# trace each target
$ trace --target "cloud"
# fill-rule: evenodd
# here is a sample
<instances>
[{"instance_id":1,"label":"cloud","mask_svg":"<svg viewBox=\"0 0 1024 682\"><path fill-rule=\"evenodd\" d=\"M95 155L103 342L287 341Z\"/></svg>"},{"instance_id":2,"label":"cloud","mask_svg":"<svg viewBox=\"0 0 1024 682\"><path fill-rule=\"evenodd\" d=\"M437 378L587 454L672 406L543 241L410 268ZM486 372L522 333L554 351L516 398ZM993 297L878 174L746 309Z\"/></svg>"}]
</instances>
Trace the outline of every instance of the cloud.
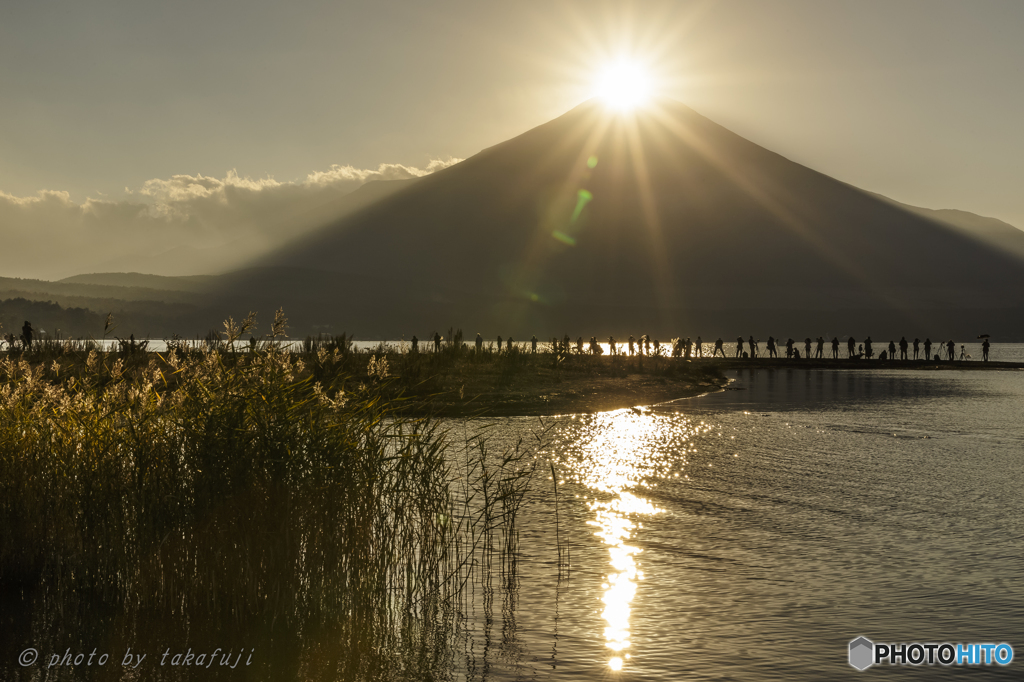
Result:
<instances>
[{"instance_id":1,"label":"cloud","mask_svg":"<svg viewBox=\"0 0 1024 682\"><path fill-rule=\"evenodd\" d=\"M56 279L76 274L105 271L136 271L169 275L200 274L230 270L338 217L352 202L345 198L367 182L406 180L425 176L457 163L459 159L433 160L424 169L396 164L381 164L376 170L334 165L326 170L311 172L303 180L282 182L274 179L241 177L233 169L222 178L199 175L176 175L166 179L151 179L135 190L125 189L130 198L120 201L90 198L78 205L67 192L44 190L34 196L20 197L0 192L0 236L7 248L0 250L0 271L4 276Z\"/></svg>"},{"instance_id":2,"label":"cloud","mask_svg":"<svg viewBox=\"0 0 1024 682\"><path fill-rule=\"evenodd\" d=\"M359 184L375 180L400 180L421 177L448 167L462 160L450 158L446 160L431 160L425 170L398 164L382 164L375 170L363 170L348 166L332 165L328 171L311 173L306 177L305 185L326 185L336 183L344 183L355 182Z\"/></svg>"}]
</instances>

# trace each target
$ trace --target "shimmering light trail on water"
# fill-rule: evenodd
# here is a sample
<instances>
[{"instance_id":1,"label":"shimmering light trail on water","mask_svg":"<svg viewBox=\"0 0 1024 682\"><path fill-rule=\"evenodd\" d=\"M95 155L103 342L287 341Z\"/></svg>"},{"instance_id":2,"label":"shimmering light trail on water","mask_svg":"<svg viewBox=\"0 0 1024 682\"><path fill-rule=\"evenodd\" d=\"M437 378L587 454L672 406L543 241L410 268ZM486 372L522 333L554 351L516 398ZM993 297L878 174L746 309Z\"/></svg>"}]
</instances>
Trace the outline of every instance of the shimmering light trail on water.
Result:
<instances>
[{"instance_id":1,"label":"shimmering light trail on water","mask_svg":"<svg viewBox=\"0 0 1024 682\"><path fill-rule=\"evenodd\" d=\"M630 605L637 590L637 582L644 579L644 572L638 569L636 557L643 550L626 542L638 526L630 518L640 514L651 515L662 511L643 499L624 491L611 502L594 501L590 507L596 518L588 523L601 529L594 534L601 538L608 546L611 570L602 586L605 591L601 601L606 605L601 615L607 624L604 633L606 645L614 654L609 660L609 667L618 672L632 655L626 651L631 647L629 628Z\"/></svg>"},{"instance_id":2,"label":"shimmering light trail on water","mask_svg":"<svg viewBox=\"0 0 1024 682\"><path fill-rule=\"evenodd\" d=\"M611 568L601 585L602 594L605 646L612 652L607 664L612 670L621 671L631 658L630 618L632 602L645 575L637 560L643 550L630 541L643 526L643 521L665 511L643 496L644 491L656 488L662 480L685 476L686 454L695 450L694 438L712 431L712 424L702 421L664 417L637 409L627 409L578 418L563 436L575 441L575 448L567 448L564 443L557 443L553 451L572 452L571 456L561 458L560 463L571 480L591 491L593 498L588 505L593 517L586 523L599 529L594 534L606 544Z\"/></svg>"}]
</instances>

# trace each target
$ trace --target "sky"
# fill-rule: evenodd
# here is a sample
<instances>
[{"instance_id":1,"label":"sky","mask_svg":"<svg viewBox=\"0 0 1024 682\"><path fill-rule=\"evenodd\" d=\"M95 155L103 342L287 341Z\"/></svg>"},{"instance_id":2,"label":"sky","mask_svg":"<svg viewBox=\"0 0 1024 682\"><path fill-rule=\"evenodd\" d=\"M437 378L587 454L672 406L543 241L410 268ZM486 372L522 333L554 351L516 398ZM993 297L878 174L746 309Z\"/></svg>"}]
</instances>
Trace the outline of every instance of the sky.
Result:
<instances>
[{"instance_id":1,"label":"sky","mask_svg":"<svg viewBox=\"0 0 1024 682\"><path fill-rule=\"evenodd\" d=\"M23 251L0 258L0 276L60 277L101 267L89 244L99 251L134 240L153 252L186 244L221 247L243 237L253 224L253 202L264 217L302 215L304 196L325 187L341 195L369 178L419 176L551 120L593 95L597 74L611 61L625 54L648 66L659 94L672 97L758 144L845 182L917 206L964 209L1024 227L1024 195L1017 186L1024 173L1024 58L1024 2L930 0L621 2L533 0L504 3L377 0L373 2L230 0L177 1L11 0L0 4L0 235ZM65 233L74 250L58 248Z\"/></svg>"}]
</instances>

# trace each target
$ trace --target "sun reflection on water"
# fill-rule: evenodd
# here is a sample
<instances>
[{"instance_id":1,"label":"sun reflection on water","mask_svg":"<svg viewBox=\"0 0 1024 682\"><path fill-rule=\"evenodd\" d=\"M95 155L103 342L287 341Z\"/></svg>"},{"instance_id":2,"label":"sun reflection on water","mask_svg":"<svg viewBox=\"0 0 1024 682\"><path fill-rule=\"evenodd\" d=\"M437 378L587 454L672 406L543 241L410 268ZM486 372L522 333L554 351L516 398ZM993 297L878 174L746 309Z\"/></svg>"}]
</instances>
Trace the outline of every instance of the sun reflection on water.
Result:
<instances>
[{"instance_id":1,"label":"sun reflection on water","mask_svg":"<svg viewBox=\"0 0 1024 682\"><path fill-rule=\"evenodd\" d=\"M606 646L617 654L609 662L610 667L618 671L623 665L622 653L631 646L629 629L630 605L636 593L638 581L644 578L643 571L638 568L635 557L641 553L642 549L627 543L637 525L630 518L639 513L652 514L662 511L645 500L623 490L618 496L609 502L593 501L589 507L595 514L595 520L587 522L601 529L595 534L607 544L612 569L606 577L602 599L604 606L602 617L607 624L604 630Z\"/></svg>"},{"instance_id":2,"label":"sun reflection on water","mask_svg":"<svg viewBox=\"0 0 1024 682\"><path fill-rule=\"evenodd\" d=\"M631 641L630 626L631 604L645 575L637 563L641 548L630 542L643 527L641 518L655 515L664 511L642 496L643 491L656 488L660 481L679 477L685 470L687 453L694 451L692 439L711 430L711 424L669 418L655 413L628 409L576 418L579 426L566 435L573 439L573 447L560 450L574 452L573 460L561 462L577 481L597 493L588 506L594 517L588 523L598 529L595 533L608 547L610 569L602 585L602 594L605 645L613 653L607 664L614 671L620 671L630 658Z\"/></svg>"}]
</instances>

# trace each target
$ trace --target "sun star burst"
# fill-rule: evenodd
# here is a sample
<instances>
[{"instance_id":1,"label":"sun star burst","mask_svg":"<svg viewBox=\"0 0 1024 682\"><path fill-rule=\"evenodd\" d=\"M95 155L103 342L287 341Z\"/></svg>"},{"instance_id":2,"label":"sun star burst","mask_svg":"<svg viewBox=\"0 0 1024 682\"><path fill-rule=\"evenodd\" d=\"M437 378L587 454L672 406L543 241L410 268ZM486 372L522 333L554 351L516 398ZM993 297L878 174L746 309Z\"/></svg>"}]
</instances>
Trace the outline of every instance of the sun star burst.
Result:
<instances>
[{"instance_id":1,"label":"sun star burst","mask_svg":"<svg viewBox=\"0 0 1024 682\"><path fill-rule=\"evenodd\" d=\"M604 68L599 74L596 83L596 94L610 107L619 111L629 111L645 104L650 100L652 93L652 82L649 72L644 66L633 60L621 59Z\"/></svg>"}]
</instances>

